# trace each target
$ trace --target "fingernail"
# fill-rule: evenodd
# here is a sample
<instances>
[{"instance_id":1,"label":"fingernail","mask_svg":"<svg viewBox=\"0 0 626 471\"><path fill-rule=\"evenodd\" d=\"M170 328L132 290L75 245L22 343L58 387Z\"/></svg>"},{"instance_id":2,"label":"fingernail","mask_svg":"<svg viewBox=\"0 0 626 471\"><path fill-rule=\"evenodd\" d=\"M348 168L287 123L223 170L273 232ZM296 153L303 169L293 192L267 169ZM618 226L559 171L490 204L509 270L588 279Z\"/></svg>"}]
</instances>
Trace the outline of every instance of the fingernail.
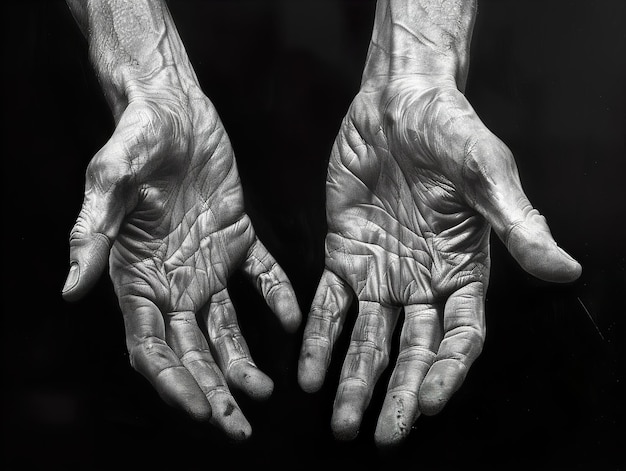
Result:
<instances>
[{"instance_id":1,"label":"fingernail","mask_svg":"<svg viewBox=\"0 0 626 471\"><path fill-rule=\"evenodd\" d=\"M79 279L79 267L77 263L73 262L70 267L68 275L66 281L62 290L62 293L65 293L74 287L77 283Z\"/></svg>"}]
</instances>

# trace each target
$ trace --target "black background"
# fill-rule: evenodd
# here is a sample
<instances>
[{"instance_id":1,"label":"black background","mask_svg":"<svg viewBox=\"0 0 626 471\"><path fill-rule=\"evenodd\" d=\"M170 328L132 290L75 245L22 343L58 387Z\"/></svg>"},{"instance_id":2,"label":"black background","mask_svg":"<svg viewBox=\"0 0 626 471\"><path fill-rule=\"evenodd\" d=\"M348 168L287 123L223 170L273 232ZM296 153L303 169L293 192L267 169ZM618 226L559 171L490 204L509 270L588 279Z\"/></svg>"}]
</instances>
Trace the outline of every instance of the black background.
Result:
<instances>
[{"instance_id":1,"label":"black background","mask_svg":"<svg viewBox=\"0 0 626 471\"><path fill-rule=\"evenodd\" d=\"M14 2L2 12L2 178L3 188L2 459L12 470L41 465L54 469L244 469L261 466L271 469L341 468L360 469L624 469L624 326L626 285L625 232L626 1L523 1L481 0L475 29L467 95L484 122L514 150L527 195L548 220L558 242L584 265L582 278L569 286L543 284L522 272L494 236L492 279L487 298L488 335L486 346L459 392L439 416L419 419L406 445L391 453L382 453L373 445L373 432L387 376L383 377L356 441L336 443L328 426L346 339L343 335L323 391L313 395L303 393L296 384L296 365L302 331L287 336L245 278L235 275L229 285L243 331L258 365L275 380L275 393L268 402L259 404L236 395L254 430L247 444L231 444L208 425L193 423L161 402L147 382L129 367L121 316L108 278L104 276L90 296L74 305L63 302L59 294L67 271L67 237L81 205L85 166L113 130L112 119L88 60L86 44L63 2ZM203 88L219 110L236 152L248 209L258 234L289 274L305 313L323 266L325 166L339 123L357 89L373 21L374 1L260 1L169 2L172 13Z\"/></svg>"}]
</instances>

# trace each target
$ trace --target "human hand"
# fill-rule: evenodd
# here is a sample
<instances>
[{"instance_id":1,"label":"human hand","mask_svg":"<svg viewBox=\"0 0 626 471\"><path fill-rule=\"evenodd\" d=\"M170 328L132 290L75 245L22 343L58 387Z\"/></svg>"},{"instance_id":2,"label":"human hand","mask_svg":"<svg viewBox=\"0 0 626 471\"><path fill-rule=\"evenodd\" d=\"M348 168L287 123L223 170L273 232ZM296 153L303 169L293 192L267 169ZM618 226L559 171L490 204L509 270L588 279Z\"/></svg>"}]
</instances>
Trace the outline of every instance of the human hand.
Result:
<instances>
[{"instance_id":1,"label":"human hand","mask_svg":"<svg viewBox=\"0 0 626 471\"><path fill-rule=\"evenodd\" d=\"M466 62L430 64L429 73L419 72L425 57L409 60L405 25L398 27L393 20L399 2L379 2L376 25L362 86L342 123L331 154L327 180L327 209L326 266L316 293L305 330L299 366L299 382L304 390L314 392L322 386L333 348L355 295L360 307L340 377L331 424L334 434L341 439L354 439L379 377L389 362L390 344L400 313L404 310L398 355L377 424L375 439L379 445L395 445L405 439L420 413L430 415L439 412L462 383L470 367L481 351L485 336L484 301L489 275L489 234L492 227L519 264L528 272L547 281L568 282L579 277L581 266L557 246L544 219L524 195L511 151L484 126L460 90L465 84ZM405 10L400 18L411 17Z\"/></svg>"},{"instance_id":2,"label":"human hand","mask_svg":"<svg viewBox=\"0 0 626 471\"><path fill-rule=\"evenodd\" d=\"M84 203L70 237L70 272L62 294L67 300L83 297L97 280L109 260L111 278L124 318L127 345L132 366L148 379L166 402L181 408L194 418L209 420L233 439L247 438L252 430L228 388L233 387L256 399L268 398L274 384L255 364L239 328L235 311L227 290L227 281L235 269L243 269L287 330L292 331L299 325L300 313L292 287L285 273L256 236L250 220L244 210L242 191L231 144L213 105L200 89L193 74L182 60L174 60L166 54L165 63L140 79L128 81L122 96L112 81L102 81L105 91L112 103L117 125L111 138L90 162L87 171ZM101 76L115 78L117 74L99 71ZM170 45L184 50L174 37ZM169 20L166 10L158 10Z\"/></svg>"}]
</instances>

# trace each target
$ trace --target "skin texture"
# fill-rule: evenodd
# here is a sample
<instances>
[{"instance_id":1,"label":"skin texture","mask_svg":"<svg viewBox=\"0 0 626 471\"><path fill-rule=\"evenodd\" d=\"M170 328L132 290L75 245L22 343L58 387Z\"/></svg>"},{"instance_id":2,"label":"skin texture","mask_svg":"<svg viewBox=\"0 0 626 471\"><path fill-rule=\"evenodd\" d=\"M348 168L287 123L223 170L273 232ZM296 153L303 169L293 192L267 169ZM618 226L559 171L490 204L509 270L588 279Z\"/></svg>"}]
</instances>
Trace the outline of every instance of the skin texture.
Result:
<instances>
[{"instance_id":1,"label":"skin texture","mask_svg":"<svg viewBox=\"0 0 626 471\"><path fill-rule=\"evenodd\" d=\"M343 327L350 304L358 301L358 312L336 393L331 425L336 438L347 440L355 437L379 376L389 363L390 343L395 330L400 329L400 346L375 433L375 442L382 447L402 443L420 414L437 414L460 386L482 348L486 332L484 306L489 276L489 239L491 227L525 270L546 281L571 282L581 274L581 266L555 244L545 220L525 197L510 149L484 126L463 94L469 63L469 46L476 8L474 1L382 0L377 3L376 18L362 84L341 125L329 161L326 193L328 230L325 247L326 265L313 301L305 330L299 365L299 383L305 391L314 392L322 386L334 344Z\"/></svg>"},{"instance_id":2,"label":"skin texture","mask_svg":"<svg viewBox=\"0 0 626 471\"><path fill-rule=\"evenodd\" d=\"M228 278L237 268L246 273L288 331L296 330L301 317L295 295L287 276L256 236L250 219L244 211L243 195L231 144L213 105L200 88L171 17L163 2L73 1L68 3L88 40L92 60L117 124L113 135L87 166L84 203L70 237L70 270L62 295L70 301L85 296L107 265L125 322L126 340L132 366L150 381L165 401L186 411L194 419L209 420L234 440L248 437L252 430L229 390L231 386L259 400L270 397L273 381L256 367L240 330L227 287Z\"/></svg>"}]
</instances>

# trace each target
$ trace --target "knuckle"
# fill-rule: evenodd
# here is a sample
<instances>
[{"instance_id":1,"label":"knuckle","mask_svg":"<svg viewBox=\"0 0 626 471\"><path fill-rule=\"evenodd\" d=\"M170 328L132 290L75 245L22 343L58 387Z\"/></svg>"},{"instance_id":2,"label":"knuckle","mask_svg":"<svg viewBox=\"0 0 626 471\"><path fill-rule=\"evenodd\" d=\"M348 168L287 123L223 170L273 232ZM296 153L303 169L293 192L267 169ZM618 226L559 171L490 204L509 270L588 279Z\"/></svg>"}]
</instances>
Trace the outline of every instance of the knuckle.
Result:
<instances>
[{"instance_id":1,"label":"knuckle","mask_svg":"<svg viewBox=\"0 0 626 471\"><path fill-rule=\"evenodd\" d=\"M85 238L89 234L91 226L93 228L93 221L91 217L89 212L83 202L83 206L69 235L70 244L74 243Z\"/></svg>"},{"instance_id":2,"label":"knuckle","mask_svg":"<svg viewBox=\"0 0 626 471\"><path fill-rule=\"evenodd\" d=\"M364 378L356 375L352 375L341 379L339 385L343 387L344 389L347 388L365 389L365 390L369 389L370 385L368 381Z\"/></svg>"},{"instance_id":3,"label":"knuckle","mask_svg":"<svg viewBox=\"0 0 626 471\"><path fill-rule=\"evenodd\" d=\"M128 348L130 364L136 370L141 372L145 367L145 363L159 363L167 361L168 357L167 352L169 348L164 340L154 336L148 336L133 342L127 342L130 344Z\"/></svg>"},{"instance_id":4,"label":"knuckle","mask_svg":"<svg viewBox=\"0 0 626 471\"><path fill-rule=\"evenodd\" d=\"M432 364L436 355L432 350L422 345L416 344L408 344L398 353L397 364L407 364L422 363L428 365Z\"/></svg>"},{"instance_id":5,"label":"knuckle","mask_svg":"<svg viewBox=\"0 0 626 471\"><path fill-rule=\"evenodd\" d=\"M470 342L474 345L483 347L485 338L484 330L477 326L473 324L469 324L462 329L462 335Z\"/></svg>"},{"instance_id":6,"label":"knuckle","mask_svg":"<svg viewBox=\"0 0 626 471\"><path fill-rule=\"evenodd\" d=\"M328 348L332 345L330 339L326 335L315 332L307 332L303 339L303 349L307 349L308 347L317 348Z\"/></svg>"},{"instance_id":7,"label":"knuckle","mask_svg":"<svg viewBox=\"0 0 626 471\"><path fill-rule=\"evenodd\" d=\"M216 342L226 339L231 339L233 342L238 339L242 339L242 335L238 325L234 320L230 322L221 324L212 329L211 336Z\"/></svg>"},{"instance_id":8,"label":"knuckle","mask_svg":"<svg viewBox=\"0 0 626 471\"><path fill-rule=\"evenodd\" d=\"M383 368L387 366L389 362L389 352L377 342L367 339L355 339L350 342L349 353L355 364L362 365L366 365L370 364L375 365L379 365Z\"/></svg>"},{"instance_id":9,"label":"knuckle","mask_svg":"<svg viewBox=\"0 0 626 471\"><path fill-rule=\"evenodd\" d=\"M210 404L214 407L225 401L230 404L234 404L234 399L225 383L219 383L215 385L205 388L204 392L206 397Z\"/></svg>"},{"instance_id":10,"label":"knuckle","mask_svg":"<svg viewBox=\"0 0 626 471\"><path fill-rule=\"evenodd\" d=\"M427 351L430 351L433 346L434 342L433 337L437 337L430 332L420 329L412 329L407 332L402 334L400 339L402 348L404 348Z\"/></svg>"},{"instance_id":11,"label":"knuckle","mask_svg":"<svg viewBox=\"0 0 626 471\"><path fill-rule=\"evenodd\" d=\"M461 157L462 155L461 168L462 176L465 180L472 181L479 181L486 185L491 185L495 174L500 173L508 175L514 175L517 171L514 157L509 148L498 138L487 129L483 127L477 132L473 132L468 135L463 136L462 148Z\"/></svg>"},{"instance_id":12,"label":"knuckle","mask_svg":"<svg viewBox=\"0 0 626 471\"><path fill-rule=\"evenodd\" d=\"M182 363L186 366L194 364L200 364L208 366L211 366L214 362L211 361L210 353L210 349L200 348L192 348L181 355L180 359Z\"/></svg>"},{"instance_id":13,"label":"knuckle","mask_svg":"<svg viewBox=\"0 0 626 471\"><path fill-rule=\"evenodd\" d=\"M457 359L463 363L468 364L480 355L483 349L485 341L485 334L484 330L472 325L467 325L458 327L448 332L448 341L454 343L454 355L458 357Z\"/></svg>"},{"instance_id":14,"label":"knuckle","mask_svg":"<svg viewBox=\"0 0 626 471\"><path fill-rule=\"evenodd\" d=\"M375 341L370 339L365 339L362 338L358 339L353 339L351 342L351 349L356 353L361 355L362 353L376 355L385 353L383 348Z\"/></svg>"}]
</instances>

